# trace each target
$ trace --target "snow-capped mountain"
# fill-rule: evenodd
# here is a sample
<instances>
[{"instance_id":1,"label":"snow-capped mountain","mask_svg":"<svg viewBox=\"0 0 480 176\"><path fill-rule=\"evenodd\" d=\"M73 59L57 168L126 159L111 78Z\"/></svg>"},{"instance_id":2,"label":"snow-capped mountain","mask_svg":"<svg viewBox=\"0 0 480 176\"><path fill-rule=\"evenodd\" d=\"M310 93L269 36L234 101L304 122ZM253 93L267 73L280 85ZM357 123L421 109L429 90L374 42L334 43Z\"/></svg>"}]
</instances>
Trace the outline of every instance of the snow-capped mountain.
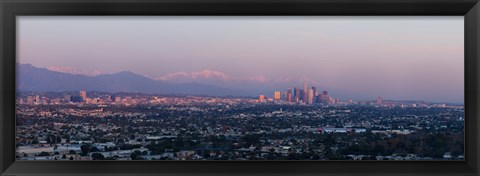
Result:
<instances>
[{"instance_id":1,"label":"snow-capped mountain","mask_svg":"<svg viewBox=\"0 0 480 176\"><path fill-rule=\"evenodd\" d=\"M70 67L52 66L51 66L47 68L48 70L58 72L64 73L68 73L74 75L78 75L93 76L97 76L101 74L101 72L99 71L92 71L82 70L77 68L71 67Z\"/></svg>"},{"instance_id":2,"label":"snow-capped mountain","mask_svg":"<svg viewBox=\"0 0 480 176\"><path fill-rule=\"evenodd\" d=\"M289 76L284 76L273 80L274 85L275 84L284 84L288 86L295 86L302 87L305 82L308 86L321 86L321 84L317 81L308 77Z\"/></svg>"},{"instance_id":3,"label":"snow-capped mountain","mask_svg":"<svg viewBox=\"0 0 480 176\"><path fill-rule=\"evenodd\" d=\"M218 71L208 70L203 70L199 72L193 72L191 73L191 77L194 79L212 79L226 81L231 80L232 78L224 73Z\"/></svg>"},{"instance_id":4,"label":"snow-capped mountain","mask_svg":"<svg viewBox=\"0 0 480 176\"><path fill-rule=\"evenodd\" d=\"M254 76L250 77L242 78L242 80L247 81L257 82L262 83L268 83L270 80L264 76Z\"/></svg>"},{"instance_id":5,"label":"snow-capped mountain","mask_svg":"<svg viewBox=\"0 0 480 176\"><path fill-rule=\"evenodd\" d=\"M157 80L166 81L179 82L183 80L191 80L191 75L189 73L181 72L177 72L175 73L167 74L167 75L156 78L153 79Z\"/></svg>"},{"instance_id":6,"label":"snow-capped mountain","mask_svg":"<svg viewBox=\"0 0 480 176\"><path fill-rule=\"evenodd\" d=\"M198 72L193 72L189 73L183 72L179 72L168 74L154 79L157 80L166 81L176 83L194 82L209 81L228 81L233 80L233 78L224 73L218 71L210 70L206 69Z\"/></svg>"}]
</instances>

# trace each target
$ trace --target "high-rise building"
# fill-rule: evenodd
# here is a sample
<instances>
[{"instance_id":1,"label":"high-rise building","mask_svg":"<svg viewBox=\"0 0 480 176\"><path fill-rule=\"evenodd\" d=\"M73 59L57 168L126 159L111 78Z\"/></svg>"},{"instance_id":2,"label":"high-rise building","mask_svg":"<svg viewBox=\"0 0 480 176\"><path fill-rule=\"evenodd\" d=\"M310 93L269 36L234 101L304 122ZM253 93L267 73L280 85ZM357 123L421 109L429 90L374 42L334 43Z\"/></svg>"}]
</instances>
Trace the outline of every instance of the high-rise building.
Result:
<instances>
[{"instance_id":1,"label":"high-rise building","mask_svg":"<svg viewBox=\"0 0 480 176\"><path fill-rule=\"evenodd\" d=\"M293 90L289 89L287 91L287 101L289 102L293 102L293 98L292 91Z\"/></svg>"},{"instance_id":2,"label":"high-rise building","mask_svg":"<svg viewBox=\"0 0 480 176\"><path fill-rule=\"evenodd\" d=\"M305 80L304 83L303 90L306 91L307 89L307 85Z\"/></svg>"},{"instance_id":3,"label":"high-rise building","mask_svg":"<svg viewBox=\"0 0 480 176\"><path fill-rule=\"evenodd\" d=\"M337 102L335 101L337 100L331 97L329 97L328 103L331 104L336 104Z\"/></svg>"},{"instance_id":4,"label":"high-rise building","mask_svg":"<svg viewBox=\"0 0 480 176\"><path fill-rule=\"evenodd\" d=\"M87 99L87 92L85 91L80 91L80 97L84 98L82 99L85 100Z\"/></svg>"},{"instance_id":5,"label":"high-rise building","mask_svg":"<svg viewBox=\"0 0 480 176\"><path fill-rule=\"evenodd\" d=\"M307 98L308 97L307 101L308 99L307 104L313 104L313 95L314 97L313 89L309 89L308 94Z\"/></svg>"},{"instance_id":6,"label":"high-rise building","mask_svg":"<svg viewBox=\"0 0 480 176\"><path fill-rule=\"evenodd\" d=\"M73 96L66 94L68 95L64 95L64 96L65 101L69 101L67 102L71 101L71 97Z\"/></svg>"},{"instance_id":7,"label":"high-rise building","mask_svg":"<svg viewBox=\"0 0 480 176\"><path fill-rule=\"evenodd\" d=\"M328 92L327 91L323 91L322 94L319 95L319 100L320 102L318 103L327 104L329 103L329 99L330 99L328 95Z\"/></svg>"},{"instance_id":8,"label":"high-rise building","mask_svg":"<svg viewBox=\"0 0 480 176\"><path fill-rule=\"evenodd\" d=\"M300 100L299 93L299 89L296 87L295 86L293 95L295 102L298 102Z\"/></svg>"},{"instance_id":9,"label":"high-rise building","mask_svg":"<svg viewBox=\"0 0 480 176\"><path fill-rule=\"evenodd\" d=\"M304 85L303 88L304 86L303 93L303 100L306 104L308 100L308 95L307 95L309 91L307 86L306 81L304 81Z\"/></svg>"},{"instance_id":10,"label":"high-rise building","mask_svg":"<svg viewBox=\"0 0 480 176\"><path fill-rule=\"evenodd\" d=\"M116 97L115 95L110 95L109 100L110 101L114 102Z\"/></svg>"},{"instance_id":11,"label":"high-rise building","mask_svg":"<svg viewBox=\"0 0 480 176\"><path fill-rule=\"evenodd\" d=\"M71 102L78 103L82 102L85 100L80 96L71 96Z\"/></svg>"},{"instance_id":12,"label":"high-rise building","mask_svg":"<svg viewBox=\"0 0 480 176\"><path fill-rule=\"evenodd\" d=\"M135 103L132 97L128 96L127 98L126 96L124 102L121 103L124 103L126 105L131 105Z\"/></svg>"},{"instance_id":13,"label":"high-rise building","mask_svg":"<svg viewBox=\"0 0 480 176\"><path fill-rule=\"evenodd\" d=\"M383 99L381 97L377 97L376 105L377 104L378 105L382 105L383 103Z\"/></svg>"},{"instance_id":14,"label":"high-rise building","mask_svg":"<svg viewBox=\"0 0 480 176\"><path fill-rule=\"evenodd\" d=\"M316 87L312 86L313 94L313 96L317 96L318 94Z\"/></svg>"},{"instance_id":15,"label":"high-rise building","mask_svg":"<svg viewBox=\"0 0 480 176\"><path fill-rule=\"evenodd\" d=\"M40 96L38 95L36 95L34 100L36 104L40 104L41 103Z\"/></svg>"},{"instance_id":16,"label":"high-rise building","mask_svg":"<svg viewBox=\"0 0 480 176\"><path fill-rule=\"evenodd\" d=\"M259 100L260 102L264 102L265 100L265 96L263 95L259 95Z\"/></svg>"},{"instance_id":17,"label":"high-rise building","mask_svg":"<svg viewBox=\"0 0 480 176\"><path fill-rule=\"evenodd\" d=\"M299 101L305 101L304 98L304 90L300 89L298 93L299 95Z\"/></svg>"},{"instance_id":18,"label":"high-rise building","mask_svg":"<svg viewBox=\"0 0 480 176\"><path fill-rule=\"evenodd\" d=\"M28 96L27 99L27 104L34 104L34 97L32 96Z\"/></svg>"},{"instance_id":19,"label":"high-rise building","mask_svg":"<svg viewBox=\"0 0 480 176\"><path fill-rule=\"evenodd\" d=\"M288 101L288 97L287 92L281 92L281 100Z\"/></svg>"},{"instance_id":20,"label":"high-rise building","mask_svg":"<svg viewBox=\"0 0 480 176\"><path fill-rule=\"evenodd\" d=\"M274 94L274 100L279 101L281 97L281 95L280 91L275 91Z\"/></svg>"}]
</instances>

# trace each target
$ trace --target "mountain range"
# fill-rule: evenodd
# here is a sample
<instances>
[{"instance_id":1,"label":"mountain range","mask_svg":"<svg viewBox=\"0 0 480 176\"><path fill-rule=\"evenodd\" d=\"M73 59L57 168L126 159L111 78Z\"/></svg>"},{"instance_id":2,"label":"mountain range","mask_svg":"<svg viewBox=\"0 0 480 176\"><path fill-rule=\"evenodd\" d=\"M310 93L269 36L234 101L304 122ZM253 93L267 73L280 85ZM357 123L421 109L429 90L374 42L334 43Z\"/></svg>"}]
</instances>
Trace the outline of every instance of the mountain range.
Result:
<instances>
[{"instance_id":1,"label":"mountain range","mask_svg":"<svg viewBox=\"0 0 480 176\"><path fill-rule=\"evenodd\" d=\"M17 84L17 88L22 91L52 91L56 92L63 91L77 91L81 90L94 91L121 92L156 93L157 94L181 94L200 95L223 96L257 96L261 94L269 95L273 95L273 91L278 90L284 92L288 88L292 88L296 86L302 88L304 82L311 86L321 87L320 83L307 77L286 76L275 79L270 79L263 76L258 76L239 78L231 76L219 71L211 70L204 70L197 72L178 72L165 75L160 77L152 78L128 71L124 71L112 74L100 74L100 72L95 72L91 74L74 68L66 68L56 67L42 68L36 67L30 64L17 64L18 75Z\"/></svg>"}]
</instances>

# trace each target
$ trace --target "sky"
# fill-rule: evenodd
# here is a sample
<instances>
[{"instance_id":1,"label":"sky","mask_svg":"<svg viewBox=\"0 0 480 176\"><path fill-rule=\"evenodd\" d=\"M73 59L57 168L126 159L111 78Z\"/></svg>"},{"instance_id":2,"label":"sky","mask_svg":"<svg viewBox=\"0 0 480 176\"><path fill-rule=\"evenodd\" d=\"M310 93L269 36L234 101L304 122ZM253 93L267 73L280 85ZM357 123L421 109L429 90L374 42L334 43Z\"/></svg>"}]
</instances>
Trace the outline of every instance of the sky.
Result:
<instances>
[{"instance_id":1,"label":"sky","mask_svg":"<svg viewBox=\"0 0 480 176\"><path fill-rule=\"evenodd\" d=\"M284 76L309 77L328 87L333 87L361 94L368 93L392 99L404 98L440 102L451 102L464 103L464 26L463 16L412 16L406 17L318 16L288 17L283 16L243 17L224 16L220 17L183 16L103 17L98 16L84 17L50 16L18 16L17 21L17 62L28 63L38 67L72 67L89 71L98 71L102 73L114 73L122 71L130 71L150 77L157 77L176 72L195 72L207 69L219 71L234 77L264 76L273 79Z\"/></svg>"}]
</instances>

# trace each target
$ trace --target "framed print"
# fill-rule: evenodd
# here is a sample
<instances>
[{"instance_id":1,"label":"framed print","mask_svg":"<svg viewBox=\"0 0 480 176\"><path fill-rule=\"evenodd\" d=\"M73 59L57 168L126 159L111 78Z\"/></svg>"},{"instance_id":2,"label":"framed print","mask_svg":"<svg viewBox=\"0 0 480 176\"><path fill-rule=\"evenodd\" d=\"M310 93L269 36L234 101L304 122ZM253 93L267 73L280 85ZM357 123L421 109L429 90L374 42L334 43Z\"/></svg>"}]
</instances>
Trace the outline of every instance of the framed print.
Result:
<instances>
[{"instance_id":1,"label":"framed print","mask_svg":"<svg viewBox=\"0 0 480 176\"><path fill-rule=\"evenodd\" d=\"M48 1L4 0L1 4L2 53L1 68L0 168L3 175L243 175L247 174L290 175L478 175L479 163L478 122L478 80L479 8L478 1L429 0L411 1L400 0L382 1L309 1L194 1L190 0L160 1Z\"/></svg>"}]
</instances>

